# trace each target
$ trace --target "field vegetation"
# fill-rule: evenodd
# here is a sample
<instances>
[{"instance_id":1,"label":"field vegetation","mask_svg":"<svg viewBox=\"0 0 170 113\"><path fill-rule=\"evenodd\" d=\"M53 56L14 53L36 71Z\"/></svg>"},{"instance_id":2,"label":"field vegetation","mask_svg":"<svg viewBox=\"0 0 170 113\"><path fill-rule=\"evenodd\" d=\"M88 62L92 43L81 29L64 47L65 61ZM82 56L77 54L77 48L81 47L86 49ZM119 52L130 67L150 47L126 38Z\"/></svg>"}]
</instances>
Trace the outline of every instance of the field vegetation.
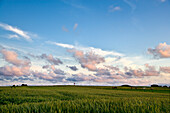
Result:
<instances>
[{"instance_id":1,"label":"field vegetation","mask_svg":"<svg viewBox=\"0 0 170 113\"><path fill-rule=\"evenodd\" d=\"M132 89L129 87L117 87L117 89L113 89L109 86L38 86L28 86L26 87L18 87L14 88L8 87L0 87L0 113L27 113L25 112L32 113L46 113L50 112L55 113L75 113L73 112L80 113L133 113L170 113L170 92L169 88L165 88L159 87L152 90L150 87L146 87L144 90L141 86L136 89Z\"/></svg>"}]
</instances>

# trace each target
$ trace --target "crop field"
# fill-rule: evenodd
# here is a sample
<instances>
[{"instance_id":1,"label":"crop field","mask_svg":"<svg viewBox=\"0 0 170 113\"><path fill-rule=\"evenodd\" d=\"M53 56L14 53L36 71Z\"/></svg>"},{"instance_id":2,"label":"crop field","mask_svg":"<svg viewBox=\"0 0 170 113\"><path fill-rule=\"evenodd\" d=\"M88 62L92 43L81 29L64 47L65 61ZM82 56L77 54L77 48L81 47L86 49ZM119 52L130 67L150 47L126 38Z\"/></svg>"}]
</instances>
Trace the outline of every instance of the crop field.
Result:
<instances>
[{"instance_id":1,"label":"crop field","mask_svg":"<svg viewBox=\"0 0 170 113\"><path fill-rule=\"evenodd\" d=\"M170 113L170 92L169 88L154 88L152 91L149 87L144 90L141 86L136 89L131 89L128 87L118 87L117 89L113 89L109 86L38 86L29 86L27 87L18 87L14 88L8 87L0 87L0 113L50 113L48 112L57 113L75 113L73 112L80 113L137 113Z\"/></svg>"}]
</instances>

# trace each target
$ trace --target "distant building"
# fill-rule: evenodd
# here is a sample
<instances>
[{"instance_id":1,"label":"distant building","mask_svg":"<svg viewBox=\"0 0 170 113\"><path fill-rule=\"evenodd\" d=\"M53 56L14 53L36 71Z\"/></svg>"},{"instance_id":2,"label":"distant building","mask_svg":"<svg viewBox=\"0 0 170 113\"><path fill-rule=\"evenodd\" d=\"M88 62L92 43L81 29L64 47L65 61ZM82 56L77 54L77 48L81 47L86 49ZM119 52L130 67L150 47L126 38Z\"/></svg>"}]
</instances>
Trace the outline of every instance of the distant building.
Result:
<instances>
[{"instance_id":1,"label":"distant building","mask_svg":"<svg viewBox=\"0 0 170 113\"><path fill-rule=\"evenodd\" d=\"M20 86L29 86L27 84L23 84Z\"/></svg>"},{"instance_id":2,"label":"distant building","mask_svg":"<svg viewBox=\"0 0 170 113\"><path fill-rule=\"evenodd\" d=\"M152 84L151 87L158 87L160 86L156 84Z\"/></svg>"}]
</instances>

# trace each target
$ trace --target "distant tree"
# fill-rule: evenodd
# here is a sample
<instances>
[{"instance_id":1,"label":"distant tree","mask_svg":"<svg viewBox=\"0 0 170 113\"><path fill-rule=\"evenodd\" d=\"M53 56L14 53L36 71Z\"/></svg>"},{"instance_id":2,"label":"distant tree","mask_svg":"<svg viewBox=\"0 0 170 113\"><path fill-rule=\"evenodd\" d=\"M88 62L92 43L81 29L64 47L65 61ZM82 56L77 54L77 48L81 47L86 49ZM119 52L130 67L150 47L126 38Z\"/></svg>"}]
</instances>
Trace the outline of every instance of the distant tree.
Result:
<instances>
[{"instance_id":1,"label":"distant tree","mask_svg":"<svg viewBox=\"0 0 170 113\"><path fill-rule=\"evenodd\" d=\"M158 87L160 86L156 84L152 84L151 87Z\"/></svg>"},{"instance_id":2,"label":"distant tree","mask_svg":"<svg viewBox=\"0 0 170 113\"><path fill-rule=\"evenodd\" d=\"M129 85L122 85L122 87L132 87Z\"/></svg>"},{"instance_id":3,"label":"distant tree","mask_svg":"<svg viewBox=\"0 0 170 113\"><path fill-rule=\"evenodd\" d=\"M12 88L16 88L14 84L13 86L10 87Z\"/></svg>"},{"instance_id":4,"label":"distant tree","mask_svg":"<svg viewBox=\"0 0 170 113\"><path fill-rule=\"evenodd\" d=\"M167 87L165 84L163 87Z\"/></svg>"},{"instance_id":5,"label":"distant tree","mask_svg":"<svg viewBox=\"0 0 170 113\"><path fill-rule=\"evenodd\" d=\"M27 84L23 84L20 86L27 86Z\"/></svg>"}]
</instances>

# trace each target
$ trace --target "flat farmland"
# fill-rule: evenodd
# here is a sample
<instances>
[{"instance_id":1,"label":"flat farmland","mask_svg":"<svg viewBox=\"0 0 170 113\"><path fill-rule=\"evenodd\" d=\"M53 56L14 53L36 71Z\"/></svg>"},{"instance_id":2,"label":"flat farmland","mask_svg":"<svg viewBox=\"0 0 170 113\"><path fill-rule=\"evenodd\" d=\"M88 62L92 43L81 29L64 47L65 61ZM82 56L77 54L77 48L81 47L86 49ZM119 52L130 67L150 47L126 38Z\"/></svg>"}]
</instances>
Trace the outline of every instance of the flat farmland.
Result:
<instances>
[{"instance_id":1,"label":"flat farmland","mask_svg":"<svg viewBox=\"0 0 170 113\"><path fill-rule=\"evenodd\" d=\"M150 89L152 88L146 87L144 90L141 86L136 89L132 89L129 87L116 87L118 88L113 90L111 86L28 86L26 87L18 87L14 88L8 87L0 87L0 113L27 113L25 112L32 113L49 113L47 112L56 113L99 113L145 113L170 113L170 92L169 88L165 88L161 87Z\"/></svg>"}]
</instances>

